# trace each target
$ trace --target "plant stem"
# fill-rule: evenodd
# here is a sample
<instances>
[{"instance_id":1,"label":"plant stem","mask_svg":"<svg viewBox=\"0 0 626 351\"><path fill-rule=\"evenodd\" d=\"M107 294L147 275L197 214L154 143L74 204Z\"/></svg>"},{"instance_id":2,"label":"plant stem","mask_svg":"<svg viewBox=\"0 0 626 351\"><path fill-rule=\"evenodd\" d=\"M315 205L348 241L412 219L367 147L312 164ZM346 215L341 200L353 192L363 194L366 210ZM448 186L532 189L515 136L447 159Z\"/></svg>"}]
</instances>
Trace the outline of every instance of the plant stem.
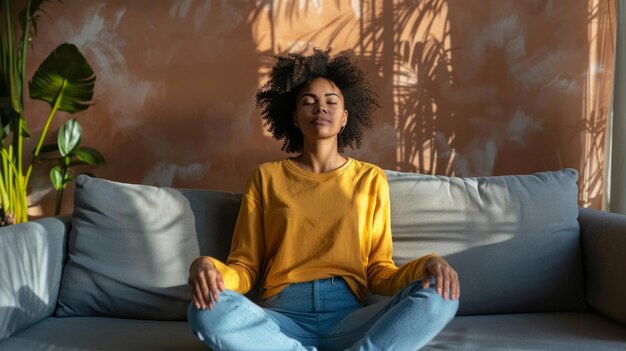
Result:
<instances>
[{"instance_id":1,"label":"plant stem","mask_svg":"<svg viewBox=\"0 0 626 351\"><path fill-rule=\"evenodd\" d=\"M59 108L63 93L67 84L67 80L64 80L62 84L61 88L56 98L52 108L48 116L37 146L33 154L33 157L27 171L26 176L24 181L24 185L27 186L32 170L33 165L38 156L49 128L54 115Z\"/></svg>"},{"instance_id":2,"label":"plant stem","mask_svg":"<svg viewBox=\"0 0 626 351\"><path fill-rule=\"evenodd\" d=\"M17 167L18 173L17 180L20 184L21 189L19 193L21 202L20 210L21 218L16 215L16 222L19 223L28 221L27 184L29 180L23 177L23 138L22 131L24 127L25 119L23 107L24 107L24 83L26 80L26 69L25 71L27 52L28 42L30 31L30 25L31 15L30 11L31 7L31 0L27 0L24 26L22 36L20 62L19 70L21 86L20 94L20 105L22 109L19 114L19 120L17 134Z\"/></svg>"},{"instance_id":3,"label":"plant stem","mask_svg":"<svg viewBox=\"0 0 626 351\"><path fill-rule=\"evenodd\" d=\"M18 113L20 109L18 96L18 91L20 91L21 87L15 67L17 59L15 57L15 51L13 40L13 25L12 16L13 10L12 5L12 1L6 1L6 19L7 41L7 47L6 47L8 59L8 75L11 101L13 109Z\"/></svg>"},{"instance_id":4,"label":"plant stem","mask_svg":"<svg viewBox=\"0 0 626 351\"><path fill-rule=\"evenodd\" d=\"M10 202L9 201L9 197L6 190L5 179L6 178L2 176L2 173L0 173L0 177L2 177L2 179L0 179L0 194L1 198L2 206L3 209L7 209Z\"/></svg>"},{"instance_id":5,"label":"plant stem","mask_svg":"<svg viewBox=\"0 0 626 351\"><path fill-rule=\"evenodd\" d=\"M57 192L56 200L55 215L60 215L62 205L64 188L59 189Z\"/></svg>"}]
</instances>

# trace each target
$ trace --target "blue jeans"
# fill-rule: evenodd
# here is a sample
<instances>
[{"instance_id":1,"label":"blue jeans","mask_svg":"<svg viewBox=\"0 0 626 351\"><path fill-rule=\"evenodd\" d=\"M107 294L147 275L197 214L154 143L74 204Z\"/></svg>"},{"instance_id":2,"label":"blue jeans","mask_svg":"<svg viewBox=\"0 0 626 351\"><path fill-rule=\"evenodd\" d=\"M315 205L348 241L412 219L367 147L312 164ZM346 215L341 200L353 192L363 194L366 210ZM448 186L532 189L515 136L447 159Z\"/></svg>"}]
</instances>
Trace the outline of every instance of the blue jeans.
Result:
<instances>
[{"instance_id":1,"label":"blue jeans","mask_svg":"<svg viewBox=\"0 0 626 351\"><path fill-rule=\"evenodd\" d=\"M458 301L443 300L432 287L423 290L421 280L410 284L391 298L368 306L361 305L341 278L331 278L290 285L276 295L266 299L258 306L241 294L228 290L222 292L213 310L199 310L191 303L188 313L190 326L199 339L214 350L413 350L421 348L438 334L454 316L458 308Z\"/></svg>"}]
</instances>

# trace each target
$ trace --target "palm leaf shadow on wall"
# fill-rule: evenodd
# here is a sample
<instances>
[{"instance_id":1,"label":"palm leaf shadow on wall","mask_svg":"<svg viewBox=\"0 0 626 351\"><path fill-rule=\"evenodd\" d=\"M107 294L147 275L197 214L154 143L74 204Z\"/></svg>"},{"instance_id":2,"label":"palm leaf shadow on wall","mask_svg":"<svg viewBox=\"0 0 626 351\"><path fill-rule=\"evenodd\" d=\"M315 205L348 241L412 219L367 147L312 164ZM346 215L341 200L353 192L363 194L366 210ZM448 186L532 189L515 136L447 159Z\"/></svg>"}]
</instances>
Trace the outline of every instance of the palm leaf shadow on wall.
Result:
<instances>
[{"instance_id":1,"label":"palm leaf shadow on wall","mask_svg":"<svg viewBox=\"0 0 626 351\"><path fill-rule=\"evenodd\" d=\"M280 47L279 29L286 23L293 23L304 16L313 16L317 1L290 2L289 6L279 1L266 1L257 6L249 18L253 22L266 15L270 24L271 52L262 53L271 56L302 48L302 43L309 43L313 46L336 46L345 50L338 41L339 33L349 33L359 38L351 48L361 61L376 69L379 86L392 89L390 94L382 94L383 110L380 114L384 122L395 129L395 140L388 142L396 147L391 154L395 161L392 167L398 170L432 174L467 176L520 173L567 167L578 168L586 184L581 193L581 203L598 207L597 202L601 200L604 168L604 139L607 109L606 95L593 91L586 70L591 64L592 37L586 38L583 49L567 52L571 47L547 47L558 42L558 31L568 27L563 24L573 20L591 25L595 21L599 22L600 33L610 33L610 0L585 2L558 16L549 12L549 4L542 0L517 6L521 14L510 14L513 20L521 23L521 31L527 30L530 40L541 33L533 32L527 18L551 17L547 21L556 28L545 41L545 46L518 57L516 62L511 62L509 48L488 42L484 47L489 61L482 61L477 69L485 86L474 86L472 81L462 81L467 65L459 60L466 59L472 44L468 38L478 33L461 33L457 19L483 21L494 28L498 25L488 12L503 3L440 0L408 1L351 1L357 19L342 12L325 25L296 39L291 47ZM553 50L560 50L577 57L562 64L578 67L578 72L554 72L554 80L570 81L580 85L575 97L567 97L550 83L540 87L530 86L514 74L523 75L534 63L548 61ZM565 101L586 100L585 106L560 106L553 102L552 110L538 105L549 103L553 98ZM555 107L560 109L558 118L550 115ZM347 4L335 0L334 7L339 8ZM606 55L606 48L600 47L598 51ZM605 82L599 82L599 86L610 86ZM582 28L577 34L583 33L588 29ZM519 157L527 159L521 163Z\"/></svg>"}]
</instances>

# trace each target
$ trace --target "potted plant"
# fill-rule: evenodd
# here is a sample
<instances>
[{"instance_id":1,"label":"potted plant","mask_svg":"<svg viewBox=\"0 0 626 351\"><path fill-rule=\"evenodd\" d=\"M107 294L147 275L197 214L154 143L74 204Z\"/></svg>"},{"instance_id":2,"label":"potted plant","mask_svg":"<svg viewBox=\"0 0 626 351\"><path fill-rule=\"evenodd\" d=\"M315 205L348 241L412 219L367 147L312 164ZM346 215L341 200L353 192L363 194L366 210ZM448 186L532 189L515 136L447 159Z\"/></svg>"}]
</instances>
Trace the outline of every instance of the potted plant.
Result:
<instances>
[{"instance_id":1,"label":"potted plant","mask_svg":"<svg viewBox=\"0 0 626 351\"><path fill-rule=\"evenodd\" d=\"M50 110L30 161L25 163L24 152L24 139L31 137L28 128L27 119L24 113L24 98L26 77L25 66L29 43L36 36L40 7L46 0L27 0L24 8L17 12L13 0L3 0L0 5L0 70L0 117L1 122L0 135L0 211L1 219L4 224L24 222L28 220L28 205L27 200L28 186L33 166L44 160L43 155L58 151L59 157L54 158L60 164L51 170L50 176L54 187L57 191L57 207L55 213L59 214L63 191L74 177L69 168L82 164L99 165L104 164L104 157L94 148L80 148L81 128L75 119L68 121L59 131L56 144L44 145L52 121L59 110L72 114L89 108L94 89L96 77L93 70L75 45L67 43L60 44L43 62L36 71L28 85L29 97L50 103Z\"/></svg>"}]
</instances>

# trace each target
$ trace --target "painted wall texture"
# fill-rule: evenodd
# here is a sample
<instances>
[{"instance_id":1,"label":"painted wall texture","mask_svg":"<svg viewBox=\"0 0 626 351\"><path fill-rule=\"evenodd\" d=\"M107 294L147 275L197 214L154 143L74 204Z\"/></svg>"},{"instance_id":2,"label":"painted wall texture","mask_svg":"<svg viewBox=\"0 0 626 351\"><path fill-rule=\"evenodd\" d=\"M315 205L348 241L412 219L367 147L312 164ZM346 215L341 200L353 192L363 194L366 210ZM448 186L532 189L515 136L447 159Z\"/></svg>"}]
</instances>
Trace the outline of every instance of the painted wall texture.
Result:
<instances>
[{"instance_id":1,"label":"painted wall texture","mask_svg":"<svg viewBox=\"0 0 626 351\"><path fill-rule=\"evenodd\" d=\"M284 1L126 0L46 2L28 62L28 77L60 42L73 42L86 56L97 75L93 107L75 116L84 128L83 145L96 147L103 152L109 164L94 171L98 177L124 182L241 191L251 170L259 163L287 156L265 131L253 97L273 64L273 55L314 47L352 50L376 86L383 102L375 127L367 132L361 149L348 152L352 156L391 169L456 176L519 174L570 167L580 171L580 205L602 207L605 141L613 64L615 23L614 0L497 0L347 1L315 0ZM47 215L52 214L54 195L45 169L40 168L33 181L32 201ZM28 100L26 110L32 132L40 131L49 108L42 102ZM56 119L53 128L58 128L68 115ZM70 195L63 211L71 212Z\"/></svg>"}]
</instances>

